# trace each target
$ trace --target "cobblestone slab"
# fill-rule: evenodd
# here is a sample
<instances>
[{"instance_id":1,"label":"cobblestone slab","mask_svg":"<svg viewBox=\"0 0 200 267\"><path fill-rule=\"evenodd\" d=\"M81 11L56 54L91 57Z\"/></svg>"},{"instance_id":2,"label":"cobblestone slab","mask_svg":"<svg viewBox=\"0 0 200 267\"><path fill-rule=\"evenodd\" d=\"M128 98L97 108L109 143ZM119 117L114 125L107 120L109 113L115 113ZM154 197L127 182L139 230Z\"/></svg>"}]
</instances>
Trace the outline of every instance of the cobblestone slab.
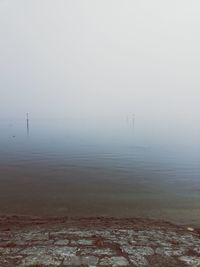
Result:
<instances>
[{"instance_id":1,"label":"cobblestone slab","mask_svg":"<svg viewBox=\"0 0 200 267\"><path fill-rule=\"evenodd\" d=\"M168 223L143 220L94 218L82 219L51 219L53 220L19 218L21 217L7 218L0 218L0 267L22 267L69 266L129 266L176 267L187 266L200 267L200 233L199 229L177 226Z\"/></svg>"}]
</instances>

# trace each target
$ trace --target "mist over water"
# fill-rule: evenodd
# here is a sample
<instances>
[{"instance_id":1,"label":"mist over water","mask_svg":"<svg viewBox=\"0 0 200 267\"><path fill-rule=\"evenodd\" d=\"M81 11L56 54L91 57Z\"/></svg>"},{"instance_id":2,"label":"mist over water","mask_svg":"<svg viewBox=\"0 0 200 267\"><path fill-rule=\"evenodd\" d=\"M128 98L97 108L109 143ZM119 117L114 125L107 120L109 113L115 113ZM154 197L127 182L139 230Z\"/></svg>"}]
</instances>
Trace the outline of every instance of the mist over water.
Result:
<instances>
[{"instance_id":1,"label":"mist over water","mask_svg":"<svg viewBox=\"0 0 200 267\"><path fill-rule=\"evenodd\" d=\"M9 214L92 216L98 215L113 216L138 216L162 218L179 221L199 221L200 217L200 138L200 90L199 68L200 68L199 1L175 0L162 1L158 0L127 1L117 0L58 0L0 0L0 167L0 214ZM29 121L25 118L28 111Z\"/></svg>"},{"instance_id":2,"label":"mist over water","mask_svg":"<svg viewBox=\"0 0 200 267\"><path fill-rule=\"evenodd\" d=\"M199 120L200 81L199 77L200 57L199 49L200 45L199 25L200 21L199 13L200 7L199 1L195 0L190 3L186 0L170 0L166 2L155 0L134 1L108 0L97 1L89 0L60 0L56 2L52 0L17 0L0 0L0 7L0 76L0 118L22 118L27 111L34 117L92 117L124 117L131 112L145 118L149 116L151 121L155 118L156 122L176 118L183 120Z\"/></svg>"},{"instance_id":3,"label":"mist over water","mask_svg":"<svg viewBox=\"0 0 200 267\"><path fill-rule=\"evenodd\" d=\"M200 142L197 134L198 126L194 123L176 125L177 121L159 123L143 121L139 121L135 115L134 125L130 114L128 118L88 119L30 119L30 133L27 137L26 120L1 120L0 125L1 136L0 141L1 150L0 159L0 192L1 214L55 215L80 216L102 216L135 217L140 216L172 220L182 222L199 220L200 198L199 194L200 186L200 175L199 156Z\"/></svg>"}]
</instances>

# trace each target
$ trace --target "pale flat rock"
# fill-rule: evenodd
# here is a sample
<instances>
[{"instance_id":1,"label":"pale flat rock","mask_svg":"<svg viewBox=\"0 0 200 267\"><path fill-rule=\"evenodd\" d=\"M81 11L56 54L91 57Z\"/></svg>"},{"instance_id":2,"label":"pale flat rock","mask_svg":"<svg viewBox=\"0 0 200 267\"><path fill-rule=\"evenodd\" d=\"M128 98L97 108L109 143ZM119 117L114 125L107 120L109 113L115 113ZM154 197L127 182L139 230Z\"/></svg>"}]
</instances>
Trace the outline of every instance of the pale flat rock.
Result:
<instances>
[{"instance_id":1,"label":"pale flat rock","mask_svg":"<svg viewBox=\"0 0 200 267\"><path fill-rule=\"evenodd\" d=\"M92 237L94 234L94 232L93 231L81 230L83 231L77 230L71 230L67 231L67 234L70 235L74 235L79 237L82 238Z\"/></svg>"},{"instance_id":2,"label":"pale flat rock","mask_svg":"<svg viewBox=\"0 0 200 267\"><path fill-rule=\"evenodd\" d=\"M80 252L81 255L89 254L92 255L96 255L100 256L105 255L110 256L114 254L115 254L117 253L109 248L98 248L100 249L94 248L88 248L86 249L82 249Z\"/></svg>"},{"instance_id":3,"label":"pale flat rock","mask_svg":"<svg viewBox=\"0 0 200 267\"><path fill-rule=\"evenodd\" d=\"M54 247L47 249L47 253L51 253L51 254L56 256L60 258L64 258L69 256L73 256L76 255L77 249L78 251L77 247L74 247L65 246L61 247Z\"/></svg>"},{"instance_id":4,"label":"pale flat rock","mask_svg":"<svg viewBox=\"0 0 200 267\"><path fill-rule=\"evenodd\" d=\"M45 255L45 254L47 250L48 249L44 246L31 246L33 247L28 247L22 250L21 253L21 254L30 255L37 255L39 256L40 254Z\"/></svg>"},{"instance_id":5,"label":"pale flat rock","mask_svg":"<svg viewBox=\"0 0 200 267\"><path fill-rule=\"evenodd\" d=\"M122 247L122 251L126 252L128 254L135 255L139 255L137 254L144 256L149 256L154 254L154 250L150 247L136 246L122 246L121 249Z\"/></svg>"},{"instance_id":6,"label":"pale flat rock","mask_svg":"<svg viewBox=\"0 0 200 267\"><path fill-rule=\"evenodd\" d=\"M50 239L49 238L49 236L47 232L33 232L23 233L23 232L21 233L17 235L16 234L15 240L31 241L35 240L39 240L41 241Z\"/></svg>"},{"instance_id":7,"label":"pale flat rock","mask_svg":"<svg viewBox=\"0 0 200 267\"><path fill-rule=\"evenodd\" d=\"M188 256L182 256L180 257L179 258L179 259L189 266L192 267L199 267L200 265L200 257Z\"/></svg>"},{"instance_id":8,"label":"pale flat rock","mask_svg":"<svg viewBox=\"0 0 200 267\"><path fill-rule=\"evenodd\" d=\"M181 248L165 247L159 247L161 248L157 248L155 252L157 253L155 254L158 254L166 256L180 256L184 254L185 250L185 248Z\"/></svg>"},{"instance_id":9,"label":"pale flat rock","mask_svg":"<svg viewBox=\"0 0 200 267\"><path fill-rule=\"evenodd\" d=\"M17 253L20 249L21 248L15 247L11 248L7 247L0 247L0 254L5 255L3 254L7 255L11 255Z\"/></svg>"},{"instance_id":10,"label":"pale flat rock","mask_svg":"<svg viewBox=\"0 0 200 267\"><path fill-rule=\"evenodd\" d=\"M81 239L83 240L74 240L70 243L73 245L80 245L89 246L93 244L93 240Z\"/></svg>"},{"instance_id":11,"label":"pale flat rock","mask_svg":"<svg viewBox=\"0 0 200 267\"><path fill-rule=\"evenodd\" d=\"M106 257L100 260L100 265L103 266L108 266L106 265L110 266L109 265L114 267L117 266L129 266L129 263L125 257L121 256L116 256L114 257Z\"/></svg>"},{"instance_id":12,"label":"pale flat rock","mask_svg":"<svg viewBox=\"0 0 200 267\"><path fill-rule=\"evenodd\" d=\"M23 259L22 261L22 265L20 266L25 267L36 265L50 266L54 267L52 266L59 266L61 263L61 261L52 256L48 255L41 255L37 256L29 256Z\"/></svg>"},{"instance_id":13,"label":"pale flat rock","mask_svg":"<svg viewBox=\"0 0 200 267\"><path fill-rule=\"evenodd\" d=\"M144 256L140 255L131 255L130 257L129 255L130 262L136 266L143 267L149 266L149 264L147 260Z\"/></svg>"},{"instance_id":14,"label":"pale flat rock","mask_svg":"<svg viewBox=\"0 0 200 267\"><path fill-rule=\"evenodd\" d=\"M59 240L55 241L54 245L63 246L65 246L69 244L69 240L63 239L65 240Z\"/></svg>"},{"instance_id":15,"label":"pale flat rock","mask_svg":"<svg viewBox=\"0 0 200 267\"><path fill-rule=\"evenodd\" d=\"M200 254L200 246L196 247L193 249L196 253Z\"/></svg>"},{"instance_id":16,"label":"pale flat rock","mask_svg":"<svg viewBox=\"0 0 200 267\"><path fill-rule=\"evenodd\" d=\"M71 257L66 257L64 260L63 265L71 266L75 265L74 266L84 265L85 267L85 265L90 266L96 266L96 265L98 262L98 258L94 256L69 256Z\"/></svg>"}]
</instances>

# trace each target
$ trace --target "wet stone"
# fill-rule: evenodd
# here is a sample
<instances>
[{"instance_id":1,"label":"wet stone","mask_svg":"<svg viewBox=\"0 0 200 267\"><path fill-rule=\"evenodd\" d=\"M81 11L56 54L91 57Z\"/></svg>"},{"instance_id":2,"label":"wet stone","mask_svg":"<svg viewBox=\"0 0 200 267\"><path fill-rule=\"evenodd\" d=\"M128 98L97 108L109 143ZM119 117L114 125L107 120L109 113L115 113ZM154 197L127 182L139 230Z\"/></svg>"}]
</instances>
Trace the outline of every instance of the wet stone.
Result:
<instances>
[{"instance_id":1,"label":"wet stone","mask_svg":"<svg viewBox=\"0 0 200 267\"><path fill-rule=\"evenodd\" d=\"M100 260L100 266L114 266L112 267L119 266L128 266L129 264L129 263L125 257L121 256L118 256L114 257L106 257Z\"/></svg>"},{"instance_id":2,"label":"wet stone","mask_svg":"<svg viewBox=\"0 0 200 267\"><path fill-rule=\"evenodd\" d=\"M111 255L116 254L115 251L114 251L109 248L93 249L95 248L88 248L86 249L82 249L80 252L81 255L85 255L88 254L102 256L102 255L106 255L110 256Z\"/></svg>"},{"instance_id":3,"label":"wet stone","mask_svg":"<svg viewBox=\"0 0 200 267\"><path fill-rule=\"evenodd\" d=\"M161 240L157 240L151 243L156 244L159 246L164 247L170 247L171 245L172 244L168 242L164 242Z\"/></svg>"},{"instance_id":4,"label":"wet stone","mask_svg":"<svg viewBox=\"0 0 200 267\"><path fill-rule=\"evenodd\" d=\"M80 245L89 246L93 244L93 240L81 239L83 240L75 240L71 241L71 244L74 245Z\"/></svg>"},{"instance_id":5,"label":"wet stone","mask_svg":"<svg viewBox=\"0 0 200 267\"><path fill-rule=\"evenodd\" d=\"M182 243L186 245L190 245L191 243L194 244L195 244L195 243L200 245L200 240L194 236L192 235L185 235L181 236L178 238Z\"/></svg>"},{"instance_id":6,"label":"wet stone","mask_svg":"<svg viewBox=\"0 0 200 267\"><path fill-rule=\"evenodd\" d=\"M65 230L61 231L58 231L50 232L48 236L49 236L49 239L62 239L68 236L68 231L67 230L63 231Z\"/></svg>"},{"instance_id":7,"label":"wet stone","mask_svg":"<svg viewBox=\"0 0 200 267\"><path fill-rule=\"evenodd\" d=\"M127 239L122 239L118 240L115 242L121 246L128 246L129 244L133 244L133 245L137 244L137 242L132 240L131 241Z\"/></svg>"},{"instance_id":8,"label":"wet stone","mask_svg":"<svg viewBox=\"0 0 200 267\"><path fill-rule=\"evenodd\" d=\"M122 246L122 249L125 253L134 255L138 255L138 254L143 256L147 256L152 255L154 254L154 250L150 247L134 246Z\"/></svg>"},{"instance_id":9,"label":"wet stone","mask_svg":"<svg viewBox=\"0 0 200 267\"><path fill-rule=\"evenodd\" d=\"M182 256L180 257L179 258L179 259L189 266L194 267L199 267L200 265L200 257L188 256Z\"/></svg>"},{"instance_id":10,"label":"wet stone","mask_svg":"<svg viewBox=\"0 0 200 267\"><path fill-rule=\"evenodd\" d=\"M54 245L63 246L65 246L69 244L69 240L63 239L65 240L61 240L55 241Z\"/></svg>"},{"instance_id":11,"label":"wet stone","mask_svg":"<svg viewBox=\"0 0 200 267\"><path fill-rule=\"evenodd\" d=\"M5 247L7 248L0 248L0 254L5 255L3 254L8 255L6 254L11 255L16 253L21 250L20 249L20 248L17 247L13 248L9 248Z\"/></svg>"},{"instance_id":12,"label":"wet stone","mask_svg":"<svg viewBox=\"0 0 200 267\"><path fill-rule=\"evenodd\" d=\"M0 266L3 267L15 267L19 266L20 267L21 265L21 261L23 258L23 256L19 255L7 255L5 259L4 257L4 265L1 261L0 259ZM0 258L1 260L1 256Z\"/></svg>"},{"instance_id":13,"label":"wet stone","mask_svg":"<svg viewBox=\"0 0 200 267\"><path fill-rule=\"evenodd\" d=\"M198 247L196 247L193 249L194 251L195 252L199 254L200 254L200 246Z\"/></svg>"},{"instance_id":14,"label":"wet stone","mask_svg":"<svg viewBox=\"0 0 200 267\"><path fill-rule=\"evenodd\" d=\"M36 246L32 247L28 247L22 250L21 253L21 254L26 255L38 255L43 254L43 256L46 252L46 247L44 246Z\"/></svg>"},{"instance_id":15,"label":"wet stone","mask_svg":"<svg viewBox=\"0 0 200 267\"><path fill-rule=\"evenodd\" d=\"M104 238L110 239L111 237L111 232L107 230L104 230L103 232L102 230L100 236Z\"/></svg>"},{"instance_id":16,"label":"wet stone","mask_svg":"<svg viewBox=\"0 0 200 267\"><path fill-rule=\"evenodd\" d=\"M31 239L31 241L35 240L40 241L48 240L49 238L48 233L38 232L31 232L29 233L21 233L16 236L14 240L30 241Z\"/></svg>"},{"instance_id":17,"label":"wet stone","mask_svg":"<svg viewBox=\"0 0 200 267\"><path fill-rule=\"evenodd\" d=\"M83 238L91 237L95 234L94 233L93 231L87 231L83 230L83 231L74 230L70 230L66 233L69 235L78 236L78 237Z\"/></svg>"},{"instance_id":18,"label":"wet stone","mask_svg":"<svg viewBox=\"0 0 200 267\"><path fill-rule=\"evenodd\" d=\"M70 256L65 258L63 263L62 266L77 266L81 265L94 266L98 263L98 258L94 256Z\"/></svg>"},{"instance_id":19,"label":"wet stone","mask_svg":"<svg viewBox=\"0 0 200 267\"><path fill-rule=\"evenodd\" d=\"M22 265L20 266L24 267L36 265L49 266L59 266L61 263L61 261L50 255L48 255L42 254L44 255L34 256L29 256L25 258L22 261Z\"/></svg>"},{"instance_id":20,"label":"wet stone","mask_svg":"<svg viewBox=\"0 0 200 267\"><path fill-rule=\"evenodd\" d=\"M180 256L184 254L185 250L184 248L180 248L164 247L159 247L161 248L157 248L155 252L158 254L166 256Z\"/></svg>"},{"instance_id":21,"label":"wet stone","mask_svg":"<svg viewBox=\"0 0 200 267\"><path fill-rule=\"evenodd\" d=\"M149 266L149 264L147 260L144 256L140 255L131 255L130 257L129 255L130 262L136 266L140 266L142 267Z\"/></svg>"},{"instance_id":22,"label":"wet stone","mask_svg":"<svg viewBox=\"0 0 200 267\"><path fill-rule=\"evenodd\" d=\"M63 247L53 247L48 249L47 252L52 254L60 258L64 258L68 256L71 256L75 255L78 249L75 247L69 247L65 246Z\"/></svg>"},{"instance_id":23,"label":"wet stone","mask_svg":"<svg viewBox=\"0 0 200 267\"><path fill-rule=\"evenodd\" d=\"M25 245L29 245L32 244L30 245L37 246L48 246L53 244L54 242L54 240L36 241L34 240L30 243L30 242ZM20 246L26 246L24 245L26 244L22 245Z\"/></svg>"}]
</instances>

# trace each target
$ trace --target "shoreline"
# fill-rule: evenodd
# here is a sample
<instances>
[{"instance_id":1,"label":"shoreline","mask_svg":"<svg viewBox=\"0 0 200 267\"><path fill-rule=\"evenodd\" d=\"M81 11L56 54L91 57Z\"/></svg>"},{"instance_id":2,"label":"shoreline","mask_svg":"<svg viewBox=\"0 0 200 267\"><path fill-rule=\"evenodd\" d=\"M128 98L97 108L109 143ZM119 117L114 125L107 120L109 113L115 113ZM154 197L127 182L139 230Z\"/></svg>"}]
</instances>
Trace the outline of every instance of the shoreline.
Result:
<instances>
[{"instance_id":1,"label":"shoreline","mask_svg":"<svg viewBox=\"0 0 200 267\"><path fill-rule=\"evenodd\" d=\"M187 220L183 221L171 220L161 219L150 217L132 217L134 216L127 217L105 216L48 216L44 216L16 214L0 214L0 229L3 223L13 225L17 224L22 225L27 225L31 223L43 224L68 223L74 223L81 227L81 224L90 223L94 222L98 223L103 226L105 224L111 225L113 222L115 223L127 225L127 226L132 223L137 224L143 223L149 225L172 225L176 227L191 227L195 229L200 229L200 221L195 220L191 221Z\"/></svg>"}]
</instances>

